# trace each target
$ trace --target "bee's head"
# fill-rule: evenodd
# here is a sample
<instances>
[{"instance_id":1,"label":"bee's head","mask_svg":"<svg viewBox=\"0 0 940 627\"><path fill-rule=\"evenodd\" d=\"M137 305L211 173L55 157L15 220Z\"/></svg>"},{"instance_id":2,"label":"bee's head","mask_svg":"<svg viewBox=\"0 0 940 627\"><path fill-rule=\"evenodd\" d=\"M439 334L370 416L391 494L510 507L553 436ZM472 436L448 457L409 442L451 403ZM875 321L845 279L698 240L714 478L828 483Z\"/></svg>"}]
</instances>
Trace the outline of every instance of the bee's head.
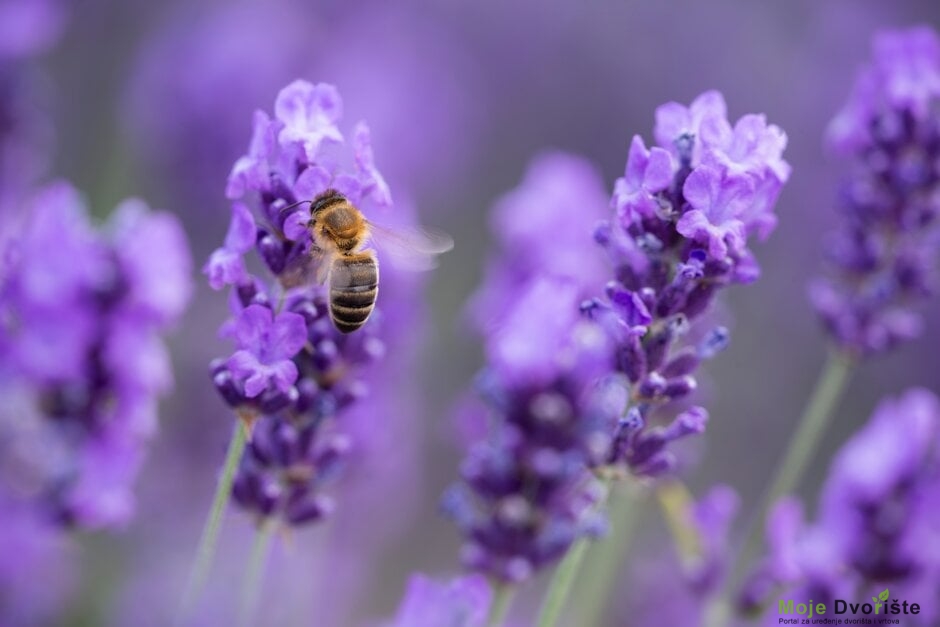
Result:
<instances>
[{"instance_id":1,"label":"bee's head","mask_svg":"<svg viewBox=\"0 0 940 627\"><path fill-rule=\"evenodd\" d=\"M346 202L346 198L336 190L331 188L318 195L311 203L311 214L315 216L328 207L339 203Z\"/></svg>"}]
</instances>

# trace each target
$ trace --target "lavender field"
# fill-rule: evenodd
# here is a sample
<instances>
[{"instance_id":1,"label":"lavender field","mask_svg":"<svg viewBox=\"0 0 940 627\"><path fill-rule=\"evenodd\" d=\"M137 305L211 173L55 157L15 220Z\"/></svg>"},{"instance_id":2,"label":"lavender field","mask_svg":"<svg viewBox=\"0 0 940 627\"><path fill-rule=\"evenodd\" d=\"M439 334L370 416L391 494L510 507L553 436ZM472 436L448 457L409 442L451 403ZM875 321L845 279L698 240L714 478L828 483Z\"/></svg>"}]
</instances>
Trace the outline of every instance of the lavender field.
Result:
<instances>
[{"instance_id":1,"label":"lavender field","mask_svg":"<svg viewBox=\"0 0 940 627\"><path fill-rule=\"evenodd\" d=\"M0 627L556 627L728 627L791 624L940 626L940 278L940 6L928 0L812 2L449 2L0 0Z\"/></svg>"}]
</instances>

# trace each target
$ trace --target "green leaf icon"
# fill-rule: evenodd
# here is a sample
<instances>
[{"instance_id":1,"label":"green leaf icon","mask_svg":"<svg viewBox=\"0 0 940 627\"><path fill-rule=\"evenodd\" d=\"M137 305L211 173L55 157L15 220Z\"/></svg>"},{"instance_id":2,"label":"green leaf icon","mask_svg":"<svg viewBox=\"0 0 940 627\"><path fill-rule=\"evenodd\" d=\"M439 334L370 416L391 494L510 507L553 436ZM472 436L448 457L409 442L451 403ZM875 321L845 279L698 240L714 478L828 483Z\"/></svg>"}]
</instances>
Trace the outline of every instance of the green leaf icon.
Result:
<instances>
[{"instance_id":1,"label":"green leaf icon","mask_svg":"<svg viewBox=\"0 0 940 627\"><path fill-rule=\"evenodd\" d=\"M873 596L872 598L873 602L877 603L880 600L877 597Z\"/></svg>"},{"instance_id":2,"label":"green leaf icon","mask_svg":"<svg viewBox=\"0 0 940 627\"><path fill-rule=\"evenodd\" d=\"M889 591L887 588L879 594L879 599L882 601L886 601L889 597Z\"/></svg>"}]
</instances>

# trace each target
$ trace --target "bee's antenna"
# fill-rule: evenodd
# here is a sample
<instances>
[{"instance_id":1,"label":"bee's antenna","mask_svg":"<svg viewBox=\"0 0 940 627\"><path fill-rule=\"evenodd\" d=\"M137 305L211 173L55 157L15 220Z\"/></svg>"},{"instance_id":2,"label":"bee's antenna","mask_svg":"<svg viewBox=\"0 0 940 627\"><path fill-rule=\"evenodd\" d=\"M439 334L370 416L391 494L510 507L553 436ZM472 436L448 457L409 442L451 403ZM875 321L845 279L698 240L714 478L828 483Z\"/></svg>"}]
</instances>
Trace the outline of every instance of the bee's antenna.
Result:
<instances>
[{"instance_id":1,"label":"bee's antenna","mask_svg":"<svg viewBox=\"0 0 940 627\"><path fill-rule=\"evenodd\" d=\"M278 211L283 212L303 204L306 203L312 203L312 200L301 200L286 206Z\"/></svg>"}]
</instances>

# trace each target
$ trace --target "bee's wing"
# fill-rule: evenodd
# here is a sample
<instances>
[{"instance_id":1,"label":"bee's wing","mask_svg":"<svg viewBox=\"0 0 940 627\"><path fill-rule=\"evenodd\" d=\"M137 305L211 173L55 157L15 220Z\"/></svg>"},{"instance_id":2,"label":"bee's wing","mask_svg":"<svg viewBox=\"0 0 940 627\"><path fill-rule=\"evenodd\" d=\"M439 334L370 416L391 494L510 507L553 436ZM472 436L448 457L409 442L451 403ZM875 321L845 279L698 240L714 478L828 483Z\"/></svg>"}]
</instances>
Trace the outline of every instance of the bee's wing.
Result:
<instances>
[{"instance_id":1,"label":"bee's wing","mask_svg":"<svg viewBox=\"0 0 940 627\"><path fill-rule=\"evenodd\" d=\"M430 270L436 266L436 256L452 249L454 245L453 239L444 232L431 229L425 227L389 228L369 222L370 238L380 253L389 255L394 265L403 269L419 271Z\"/></svg>"},{"instance_id":2,"label":"bee's wing","mask_svg":"<svg viewBox=\"0 0 940 627\"><path fill-rule=\"evenodd\" d=\"M321 285L325 283L329 275L333 260L333 256L317 248L313 248L309 251L298 255L289 261L281 275L281 282L288 288L315 283Z\"/></svg>"}]
</instances>

